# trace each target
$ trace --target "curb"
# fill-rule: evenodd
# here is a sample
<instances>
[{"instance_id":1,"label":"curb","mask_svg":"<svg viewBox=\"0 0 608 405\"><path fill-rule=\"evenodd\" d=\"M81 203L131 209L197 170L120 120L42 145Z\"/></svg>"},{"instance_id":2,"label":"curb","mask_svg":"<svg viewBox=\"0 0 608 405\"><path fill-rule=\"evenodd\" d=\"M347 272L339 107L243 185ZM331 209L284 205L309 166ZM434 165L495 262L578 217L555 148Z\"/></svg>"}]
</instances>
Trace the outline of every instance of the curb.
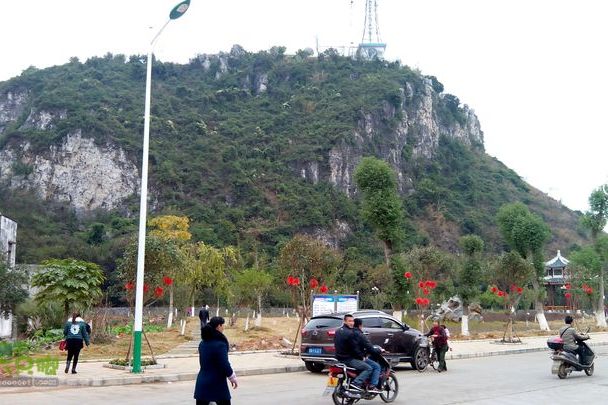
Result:
<instances>
[{"instance_id":1,"label":"curb","mask_svg":"<svg viewBox=\"0 0 608 405\"><path fill-rule=\"evenodd\" d=\"M552 351L546 347L536 347L534 348L516 349L503 351L483 352L475 353L453 354L449 355L450 357L446 354L446 360L452 360L465 359L497 356L504 355L522 354L527 353L535 352ZM599 342L594 344L590 344L591 348L602 346L608 346L608 342Z\"/></svg>"},{"instance_id":2,"label":"curb","mask_svg":"<svg viewBox=\"0 0 608 405\"><path fill-rule=\"evenodd\" d=\"M198 377L198 372L190 372L186 373L174 373L154 375L140 375L113 377L91 378L67 379L59 380L59 385L63 386L80 387L85 387L114 386L147 383L167 382L194 381ZM290 366L245 369L239 370L235 370L238 376L249 376L269 374L279 374L293 372L300 372L306 370L304 365Z\"/></svg>"}]
</instances>

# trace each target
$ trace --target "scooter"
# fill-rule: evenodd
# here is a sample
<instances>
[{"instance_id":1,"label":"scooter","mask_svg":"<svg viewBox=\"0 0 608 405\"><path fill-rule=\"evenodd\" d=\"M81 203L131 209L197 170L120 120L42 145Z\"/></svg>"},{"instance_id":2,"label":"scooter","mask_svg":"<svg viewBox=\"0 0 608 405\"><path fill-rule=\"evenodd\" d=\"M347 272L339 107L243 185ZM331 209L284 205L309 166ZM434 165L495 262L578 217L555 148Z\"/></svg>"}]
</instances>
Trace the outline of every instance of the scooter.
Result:
<instances>
[{"instance_id":1,"label":"scooter","mask_svg":"<svg viewBox=\"0 0 608 405\"><path fill-rule=\"evenodd\" d=\"M555 337L548 339L547 344L549 348L553 350L551 357L553 361L552 370L552 374L556 374L561 379L565 379L568 375L574 371L584 371L587 376L592 376L594 371L594 364L595 354L591 348L583 341L578 341L577 344L583 348L581 358L580 360L576 353L565 351L563 347L563 339L560 337ZM586 335L590 329L587 329Z\"/></svg>"}]
</instances>

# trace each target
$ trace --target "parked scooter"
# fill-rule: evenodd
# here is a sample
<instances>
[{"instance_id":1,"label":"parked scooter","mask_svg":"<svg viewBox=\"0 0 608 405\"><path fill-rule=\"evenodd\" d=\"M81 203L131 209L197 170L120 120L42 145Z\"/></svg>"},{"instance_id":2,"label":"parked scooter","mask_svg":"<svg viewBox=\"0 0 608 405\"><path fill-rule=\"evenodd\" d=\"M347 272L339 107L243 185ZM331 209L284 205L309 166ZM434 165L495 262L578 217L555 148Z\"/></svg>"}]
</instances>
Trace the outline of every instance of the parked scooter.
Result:
<instances>
[{"instance_id":1,"label":"parked scooter","mask_svg":"<svg viewBox=\"0 0 608 405\"><path fill-rule=\"evenodd\" d=\"M547 344L549 348L553 350L551 357L553 361L552 374L557 374L560 379L565 379L572 371L584 371L587 376L592 376L594 371L594 364L595 354L591 348L583 341L578 341L577 344L583 348L581 358L579 359L576 353L569 352L564 350L564 345L562 337L553 337L548 339ZM585 334L589 332L588 328Z\"/></svg>"}]
</instances>

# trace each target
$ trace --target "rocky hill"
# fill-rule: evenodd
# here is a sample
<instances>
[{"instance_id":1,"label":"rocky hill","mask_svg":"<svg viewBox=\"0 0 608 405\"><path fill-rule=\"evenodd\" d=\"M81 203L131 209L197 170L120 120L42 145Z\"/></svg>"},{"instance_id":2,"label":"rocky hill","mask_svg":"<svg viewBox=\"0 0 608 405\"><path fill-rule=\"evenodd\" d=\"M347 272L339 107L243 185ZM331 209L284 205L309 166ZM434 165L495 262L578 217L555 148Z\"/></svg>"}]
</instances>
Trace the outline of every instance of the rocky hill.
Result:
<instances>
[{"instance_id":1,"label":"rocky hill","mask_svg":"<svg viewBox=\"0 0 608 405\"><path fill-rule=\"evenodd\" d=\"M492 218L502 203L521 200L549 223L554 235L549 248L566 250L585 236L578 229L578 215L524 182L517 174L483 151L483 133L474 111L446 92L439 81L395 62L351 60L329 51L315 58L307 50L288 57L282 48L252 54L235 45L230 53L198 56L185 65L154 62L151 139L151 206L154 213L180 213L191 217L194 238L219 245L235 244L247 249L263 249L272 257L280 243L297 232L307 232L339 248L356 247L369 258L381 258L381 249L361 219L353 171L362 157L372 155L386 160L394 168L406 207L405 246L432 243L454 251L459 234L479 233L496 252L503 247ZM33 262L49 256L74 255L103 262L121 247L115 241L135 229L141 150L143 99L145 80L145 57L109 55L82 63L75 58L65 65L41 70L31 68L0 86L0 211L20 222L19 260Z\"/></svg>"}]
</instances>

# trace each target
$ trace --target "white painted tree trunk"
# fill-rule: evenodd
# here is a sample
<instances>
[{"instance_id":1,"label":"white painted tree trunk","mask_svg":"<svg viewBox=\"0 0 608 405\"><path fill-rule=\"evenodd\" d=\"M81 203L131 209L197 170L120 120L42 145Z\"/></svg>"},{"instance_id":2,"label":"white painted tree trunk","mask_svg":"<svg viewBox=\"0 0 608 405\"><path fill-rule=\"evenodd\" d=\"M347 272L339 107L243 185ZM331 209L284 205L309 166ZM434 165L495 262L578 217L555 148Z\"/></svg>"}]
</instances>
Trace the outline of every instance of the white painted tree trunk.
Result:
<instances>
[{"instance_id":1,"label":"white painted tree trunk","mask_svg":"<svg viewBox=\"0 0 608 405\"><path fill-rule=\"evenodd\" d=\"M596 321L596 326L605 328L607 325L605 314L603 308L598 308L595 313Z\"/></svg>"},{"instance_id":2,"label":"white painted tree trunk","mask_svg":"<svg viewBox=\"0 0 608 405\"><path fill-rule=\"evenodd\" d=\"M171 284L170 289L170 297L169 308L169 312L167 320L167 328L171 328L172 327L173 319L173 312L174 314L173 305L173 287Z\"/></svg>"},{"instance_id":3,"label":"white painted tree trunk","mask_svg":"<svg viewBox=\"0 0 608 405\"><path fill-rule=\"evenodd\" d=\"M537 302L535 306L536 306L536 320L538 321L540 330L545 331L550 331L550 329L544 313L544 309L542 304L541 302Z\"/></svg>"},{"instance_id":4,"label":"white painted tree trunk","mask_svg":"<svg viewBox=\"0 0 608 405\"><path fill-rule=\"evenodd\" d=\"M193 295L192 300L191 313L191 317L195 317L195 302L194 297Z\"/></svg>"},{"instance_id":5,"label":"white painted tree trunk","mask_svg":"<svg viewBox=\"0 0 608 405\"><path fill-rule=\"evenodd\" d=\"M262 325L262 296L260 295L258 295L258 311L255 323L256 328L257 327L261 327Z\"/></svg>"},{"instance_id":6,"label":"white painted tree trunk","mask_svg":"<svg viewBox=\"0 0 608 405\"><path fill-rule=\"evenodd\" d=\"M464 336L470 336L469 326L468 321L468 315L463 315L461 321L461 335Z\"/></svg>"},{"instance_id":7,"label":"white painted tree trunk","mask_svg":"<svg viewBox=\"0 0 608 405\"><path fill-rule=\"evenodd\" d=\"M607 327L607 324L604 310L605 306L604 297L605 292L604 285L604 272L603 267L600 271L599 278L600 285L599 288L599 292L598 307L596 311L596 325L599 327Z\"/></svg>"},{"instance_id":8,"label":"white painted tree trunk","mask_svg":"<svg viewBox=\"0 0 608 405\"><path fill-rule=\"evenodd\" d=\"M245 323L244 330L245 332L248 331L249 327L249 315L248 313Z\"/></svg>"},{"instance_id":9,"label":"white painted tree trunk","mask_svg":"<svg viewBox=\"0 0 608 405\"><path fill-rule=\"evenodd\" d=\"M181 322L181 326L180 335L183 336L185 335L185 331L186 325L187 324L186 320L183 319L179 322Z\"/></svg>"}]
</instances>

